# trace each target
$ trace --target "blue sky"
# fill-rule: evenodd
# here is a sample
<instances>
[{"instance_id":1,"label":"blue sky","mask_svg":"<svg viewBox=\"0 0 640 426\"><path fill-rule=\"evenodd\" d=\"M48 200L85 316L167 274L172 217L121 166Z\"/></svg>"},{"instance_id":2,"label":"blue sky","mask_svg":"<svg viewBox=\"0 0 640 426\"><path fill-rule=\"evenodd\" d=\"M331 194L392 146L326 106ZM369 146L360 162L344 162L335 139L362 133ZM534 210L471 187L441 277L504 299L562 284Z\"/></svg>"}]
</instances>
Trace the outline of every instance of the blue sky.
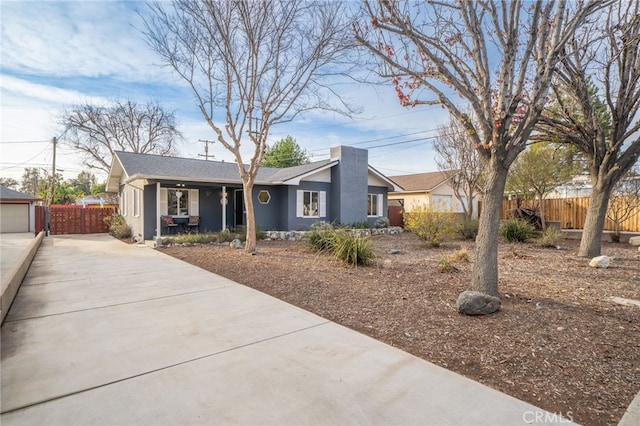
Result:
<instances>
[{"instance_id":1,"label":"blue sky","mask_svg":"<svg viewBox=\"0 0 640 426\"><path fill-rule=\"evenodd\" d=\"M0 101L1 107L0 154L0 177L13 177L19 181L25 167L42 167L51 170L52 152L51 138L63 133L58 123L65 109L79 103L105 104L115 99L128 99L141 103L156 99L166 110L175 111L185 141L178 146L178 155L194 158L205 150L198 140L215 138L197 109L191 91L167 69L159 66L159 59L145 44L137 29L142 27L135 9L145 7L141 1L0 1L1 39L0 54ZM369 149L370 164L387 175L409 174L436 170L431 140L422 138L434 136L436 127L447 122L448 114L439 107L401 108L391 85L352 84L340 87L339 92L353 104L361 107L363 113L352 119L315 112L286 124L271 129L270 144L290 134L316 160L326 159L330 148L341 144ZM65 178L75 177L84 168L76 154L61 143L57 152L57 167L64 170ZM233 161L232 156L217 143L208 148L216 160Z\"/></svg>"}]
</instances>

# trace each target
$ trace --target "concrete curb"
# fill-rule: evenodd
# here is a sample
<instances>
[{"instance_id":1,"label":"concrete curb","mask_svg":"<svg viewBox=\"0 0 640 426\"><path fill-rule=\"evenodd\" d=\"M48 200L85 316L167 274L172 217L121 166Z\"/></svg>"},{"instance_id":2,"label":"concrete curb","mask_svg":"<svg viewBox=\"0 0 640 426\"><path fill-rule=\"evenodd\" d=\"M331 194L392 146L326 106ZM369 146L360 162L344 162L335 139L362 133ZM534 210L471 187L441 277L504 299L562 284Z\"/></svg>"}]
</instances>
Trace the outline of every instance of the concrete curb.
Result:
<instances>
[{"instance_id":1,"label":"concrete curb","mask_svg":"<svg viewBox=\"0 0 640 426\"><path fill-rule=\"evenodd\" d=\"M618 426L631 426L640 424L640 391L633 400L627 409L621 420L618 424Z\"/></svg>"},{"instance_id":2,"label":"concrete curb","mask_svg":"<svg viewBox=\"0 0 640 426\"><path fill-rule=\"evenodd\" d=\"M26 274L34 257L37 252L44 237L44 233L42 230L26 248L18 259L15 264L6 274L2 276L1 287L0 313L1 317L0 323L4 322L4 320L15 297Z\"/></svg>"}]
</instances>

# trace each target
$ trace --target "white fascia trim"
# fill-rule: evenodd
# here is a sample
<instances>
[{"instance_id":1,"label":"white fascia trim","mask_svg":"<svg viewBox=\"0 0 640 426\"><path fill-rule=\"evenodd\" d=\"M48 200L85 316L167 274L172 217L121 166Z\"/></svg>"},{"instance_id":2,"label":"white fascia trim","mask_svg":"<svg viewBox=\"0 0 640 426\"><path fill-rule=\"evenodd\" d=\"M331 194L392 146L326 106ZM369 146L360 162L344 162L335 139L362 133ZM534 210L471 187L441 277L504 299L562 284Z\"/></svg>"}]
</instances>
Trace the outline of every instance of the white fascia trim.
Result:
<instances>
[{"instance_id":1,"label":"white fascia trim","mask_svg":"<svg viewBox=\"0 0 640 426\"><path fill-rule=\"evenodd\" d=\"M404 191L401 187L396 184L391 180L371 166L369 164L368 169L368 171L384 181L388 183L388 188L392 190L392 192L404 192Z\"/></svg>"},{"instance_id":2,"label":"white fascia trim","mask_svg":"<svg viewBox=\"0 0 640 426\"><path fill-rule=\"evenodd\" d=\"M307 177L325 170L331 168L340 162L337 160L318 168L317 168L293 178L288 179L284 181L276 182L272 182L272 184L295 185L299 185L301 180Z\"/></svg>"},{"instance_id":3,"label":"white fascia trim","mask_svg":"<svg viewBox=\"0 0 640 426\"><path fill-rule=\"evenodd\" d=\"M106 192L119 192L119 185L122 175L126 176L126 172L119 158L115 155L111 165L107 179ZM116 175L113 175L118 172L118 168L120 173Z\"/></svg>"}]
</instances>

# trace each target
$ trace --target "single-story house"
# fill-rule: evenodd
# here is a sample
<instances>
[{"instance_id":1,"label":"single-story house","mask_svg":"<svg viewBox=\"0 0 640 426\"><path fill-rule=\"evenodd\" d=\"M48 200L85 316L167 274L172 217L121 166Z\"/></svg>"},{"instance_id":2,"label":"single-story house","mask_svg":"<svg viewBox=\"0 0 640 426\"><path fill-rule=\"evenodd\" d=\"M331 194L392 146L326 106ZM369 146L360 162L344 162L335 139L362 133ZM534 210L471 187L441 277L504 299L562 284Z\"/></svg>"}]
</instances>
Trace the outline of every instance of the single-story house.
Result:
<instances>
[{"instance_id":1,"label":"single-story house","mask_svg":"<svg viewBox=\"0 0 640 426\"><path fill-rule=\"evenodd\" d=\"M183 225L193 217L199 217L197 227L200 232L221 230L246 225L242 183L235 163L142 154L117 151L114 155L107 181L106 191L120 193L120 212L132 229L133 235L149 240L156 238L158 228L161 236L173 231L167 223ZM341 146L331 148L330 159L288 168L260 167L255 181L253 195L256 226L264 230L307 230L315 222L322 221L345 224L367 222L373 226L378 218L386 216L388 191L401 191L396 184L368 164L368 150Z\"/></svg>"},{"instance_id":2,"label":"single-story house","mask_svg":"<svg viewBox=\"0 0 640 426\"><path fill-rule=\"evenodd\" d=\"M390 192L388 197L390 205L398 205L402 206L404 212L409 212L420 206L431 206L435 209L443 211L461 214L464 213L462 202L456 197L452 184L453 179L457 179L458 171L454 170L442 171L394 176L389 176L389 178L404 190L401 192ZM478 198L473 199L473 212L474 218L477 218L478 210Z\"/></svg>"},{"instance_id":3,"label":"single-story house","mask_svg":"<svg viewBox=\"0 0 640 426\"><path fill-rule=\"evenodd\" d=\"M0 185L0 233L19 233L34 232L35 228L35 206L43 200L34 196L16 191Z\"/></svg>"}]
</instances>

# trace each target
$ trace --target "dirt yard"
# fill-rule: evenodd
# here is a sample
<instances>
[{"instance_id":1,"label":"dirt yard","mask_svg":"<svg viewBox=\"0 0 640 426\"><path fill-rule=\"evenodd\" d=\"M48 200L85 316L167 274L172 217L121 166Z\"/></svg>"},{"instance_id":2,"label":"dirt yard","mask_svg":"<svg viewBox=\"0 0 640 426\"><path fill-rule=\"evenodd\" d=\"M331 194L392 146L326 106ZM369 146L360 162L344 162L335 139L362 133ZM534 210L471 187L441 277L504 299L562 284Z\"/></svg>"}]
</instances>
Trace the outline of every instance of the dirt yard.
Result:
<instances>
[{"instance_id":1,"label":"dirt yard","mask_svg":"<svg viewBox=\"0 0 640 426\"><path fill-rule=\"evenodd\" d=\"M398 235L373 237L376 257L372 265L356 268L312 251L303 242L259 241L257 255L252 256L223 244L162 248L163 252L276 297L513 396L586 425L616 425L640 387L640 308L612 303L612 297L640 300L640 254L636 248L626 244L603 243L603 254L616 258L609 269L590 269L587 259L575 257L579 241L565 240L558 249L536 247L530 244L501 244L499 253L500 287L503 302L501 312L487 316L470 317L456 313L455 302L458 294L468 288L474 257L474 242L450 242L437 249L429 248L409 232ZM448 256L454 270L443 271L442 259ZM390 249L400 250L399 254L389 254ZM463 260L466 249L468 261Z\"/></svg>"}]
</instances>

